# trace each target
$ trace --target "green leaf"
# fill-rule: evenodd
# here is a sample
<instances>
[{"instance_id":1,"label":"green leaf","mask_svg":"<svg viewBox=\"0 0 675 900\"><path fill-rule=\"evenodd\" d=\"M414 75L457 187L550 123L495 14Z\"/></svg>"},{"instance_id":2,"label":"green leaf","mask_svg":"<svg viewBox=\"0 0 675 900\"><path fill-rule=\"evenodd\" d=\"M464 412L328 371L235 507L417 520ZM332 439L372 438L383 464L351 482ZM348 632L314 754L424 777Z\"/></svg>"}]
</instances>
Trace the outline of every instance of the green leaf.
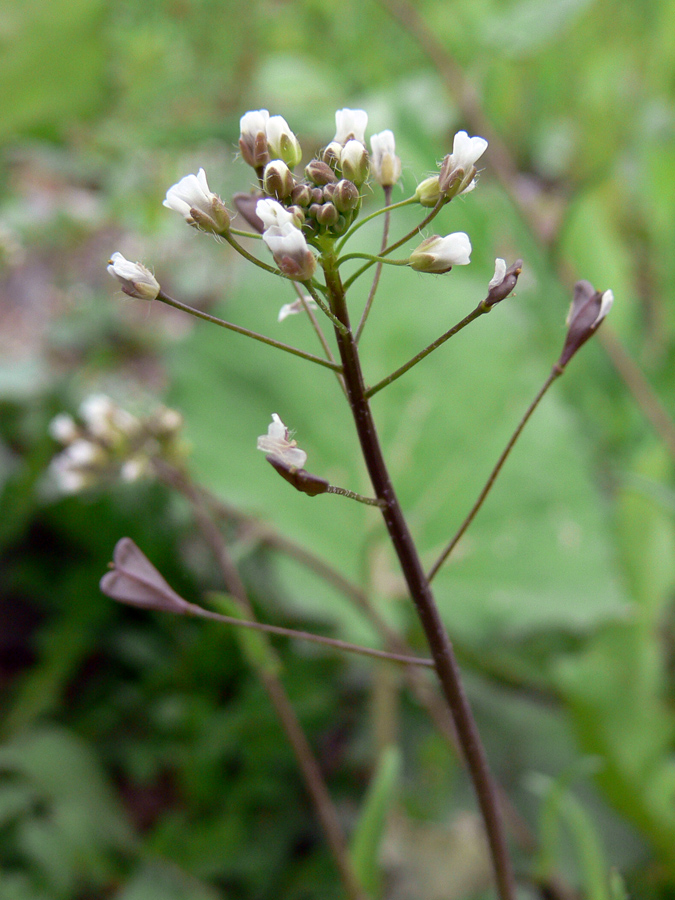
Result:
<instances>
[{"instance_id":1,"label":"green leaf","mask_svg":"<svg viewBox=\"0 0 675 900\"><path fill-rule=\"evenodd\" d=\"M360 811L359 819L352 838L351 853L356 876L367 892L374 896L379 896L381 892L381 870L379 862L380 850L386 827L388 814L397 796L402 770L402 755L400 749L393 744L383 750Z\"/></svg>"}]
</instances>

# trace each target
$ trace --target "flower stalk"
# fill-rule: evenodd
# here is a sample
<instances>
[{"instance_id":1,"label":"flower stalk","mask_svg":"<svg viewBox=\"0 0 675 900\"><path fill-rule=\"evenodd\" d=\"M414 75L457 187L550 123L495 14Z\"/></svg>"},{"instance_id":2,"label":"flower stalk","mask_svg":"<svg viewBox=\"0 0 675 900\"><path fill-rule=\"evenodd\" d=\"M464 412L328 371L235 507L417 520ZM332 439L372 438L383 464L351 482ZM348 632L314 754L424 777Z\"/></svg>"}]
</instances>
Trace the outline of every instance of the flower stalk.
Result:
<instances>
[{"instance_id":1,"label":"flower stalk","mask_svg":"<svg viewBox=\"0 0 675 900\"><path fill-rule=\"evenodd\" d=\"M515 900L515 884L499 807L499 800L476 724L464 690L458 665L448 634L442 621L397 497L386 466L366 393L357 346L351 331L344 289L334 258L325 255L322 259L331 308L348 330L347 334L336 329L336 336L342 362L347 395L364 457L376 497L383 502L382 515L430 647L443 693L452 712L459 740L476 793L485 825L501 900Z\"/></svg>"}]
</instances>

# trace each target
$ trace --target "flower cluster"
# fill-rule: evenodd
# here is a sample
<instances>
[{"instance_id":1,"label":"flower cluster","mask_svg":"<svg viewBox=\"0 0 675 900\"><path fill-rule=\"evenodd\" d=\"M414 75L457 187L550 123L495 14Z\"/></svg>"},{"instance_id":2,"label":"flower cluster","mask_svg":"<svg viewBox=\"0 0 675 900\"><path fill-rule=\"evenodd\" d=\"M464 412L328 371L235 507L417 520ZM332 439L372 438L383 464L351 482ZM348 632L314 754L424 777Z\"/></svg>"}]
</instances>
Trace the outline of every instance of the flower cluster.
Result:
<instances>
[{"instance_id":1,"label":"flower cluster","mask_svg":"<svg viewBox=\"0 0 675 900\"><path fill-rule=\"evenodd\" d=\"M106 395L94 394L84 400L79 409L79 423L68 413L60 413L50 422L50 435L66 448L52 459L50 473L62 493L76 493L93 486L105 479L117 476L127 483L153 475L152 460L160 458L170 461L179 461L185 454L179 436L182 426L182 417L174 410L162 406L147 418L138 418L118 405Z\"/></svg>"}]
</instances>

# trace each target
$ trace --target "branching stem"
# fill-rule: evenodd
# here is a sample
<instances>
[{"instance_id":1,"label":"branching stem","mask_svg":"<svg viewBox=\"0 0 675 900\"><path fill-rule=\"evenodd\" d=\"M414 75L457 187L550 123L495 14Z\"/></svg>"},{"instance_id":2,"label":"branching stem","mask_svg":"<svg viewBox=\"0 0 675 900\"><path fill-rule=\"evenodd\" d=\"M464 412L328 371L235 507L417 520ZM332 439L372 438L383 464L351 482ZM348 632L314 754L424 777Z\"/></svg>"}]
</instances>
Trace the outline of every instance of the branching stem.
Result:
<instances>
[{"instance_id":1,"label":"branching stem","mask_svg":"<svg viewBox=\"0 0 675 900\"><path fill-rule=\"evenodd\" d=\"M443 693L452 712L459 740L478 799L486 829L501 900L515 900L515 885L499 808L498 795L488 765L485 753L463 686L459 669L453 649L422 568L416 548L386 468L374 422L365 390L357 346L350 329L346 335L341 331L336 331L348 396L362 450L376 496L384 502L382 514L430 647ZM350 328L344 288L334 261L325 255L323 261L331 308L344 325Z\"/></svg>"}]
</instances>

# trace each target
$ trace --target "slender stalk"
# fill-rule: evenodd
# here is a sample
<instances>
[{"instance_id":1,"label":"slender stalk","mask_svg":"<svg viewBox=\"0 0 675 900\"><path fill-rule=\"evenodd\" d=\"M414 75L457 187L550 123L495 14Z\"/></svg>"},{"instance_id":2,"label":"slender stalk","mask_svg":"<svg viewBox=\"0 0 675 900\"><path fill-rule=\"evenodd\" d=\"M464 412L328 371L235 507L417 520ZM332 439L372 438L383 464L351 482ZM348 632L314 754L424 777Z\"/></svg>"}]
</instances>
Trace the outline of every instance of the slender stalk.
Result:
<instances>
[{"instance_id":1,"label":"slender stalk","mask_svg":"<svg viewBox=\"0 0 675 900\"><path fill-rule=\"evenodd\" d=\"M303 282L303 284L317 304L324 313L331 321L336 329L340 331L345 331L344 325L337 318L330 309L325 301L315 289L311 282Z\"/></svg>"},{"instance_id":2,"label":"slender stalk","mask_svg":"<svg viewBox=\"0 0 675 900\"><path fill-rule=\"evenodd\" d=\"M489 308L485 307L483 301L474 310L452 328L433 342L402 366L373 386L368 388L365 393L367 399L369 399L381 390L399 378L432 352L485 312L489 312Z\"/></svg>"},{"instance_id":3,"label":"slender stalk","mask_svg":"<svg viewBox=\"0 0 675 900\"><path fill-rule=\"evenodd\" d=\"M332 853L344 887L350 900L368 900L354 873L347 844L338 816L323 778L321 770L283 686L276 675L264 669L259 669L258 674L273 705L292 748ZM238 602L250 622L256 620L244 585L220 533L210 516L200 493L183 473L173 468L164 470L160 467L159 471L165 475L168 483L189 501L197 524L210 548L219 567L227 590Z\"/></svg>"},{"instance_id":4,"label":"slender stalk","mask_svg":"<svg viewBox=\"0 0 675 900\"><path fill-rule=\"evenodd\" d=\"M357 346L369 315L370 311L379 283L380 278L382 271L382 264L378 264L376 268L373 280L360 322L355 334L355 339ZM385 215L380 253L384 250L387 245L391 218L391 209L389 205L391 201L392 190L392 186L388 186L383 188L385 200Z\"/></svg>"},{"instance_id":5,"label":"slender stalk","mask_svg":"<svg viewBox=\"0 0 675 900\"><path fill-rule=\"evenodd\" d=\"M263 270L275 275L281 275L278 269L263 262L258 258L243 248L232 236L232 229L222 235L234 250L247 260Z\"/></svg>"},{"instance_id":6,"label":"slender stalk","mask_svg":"<svg viewBox=\"0 0 675 900\"><path fill-rule=\"evenodd\" d=\"M414 195L406 199L395 204L387 205L360 219L350 228L337 244L337 252L339 253L347 240L351 238L358 229L380 215L389 213L394 210L410 205L417 202ZM391 195L391 188L389 198L386 198L386 203L389 204Z\"/></svg>"},{"instance_id":7,"label":"slender stalk","mask_svg":"<svg viewBox=\"0 0 675 900\"><path fill-rule=\"evenodd\" d=\"M457 531L427 575L427 579L430 583L438 571L449 556L476 516L499 474L506 460L532 414L551 385L563 372L556 364L524 415L499 458L487 481L472 508Z\"/></svg>"},{"instance_id":8,"label":"slender stalk","mask_svg":"<svg viewBox=\"0 0 675 900\"><path fill-rule=\"evenodd\" d=\"M453 715L457 733L476 793L485 825L501 900L515 900L515 885L499 807L498 795L490 772L485 753L464 689L453 649L421 565L418 554L388 473L365 390L357 347L351 331L346 334L336 331L348 397L365 460L376 496L384 502L383 517L431 649L441 687ZM344 288L335 265L335 259L325 256L323 261L331 307L338 318L348 327L349 321Z\"/></svg>"},{"instance_id":9,"label":"slender stalk","mask_svg":"<svg viewBox=\"0 0 675 900\"><path fill-rule=\"evenodd\" d=\"M308 302L300 286L297 282L293 282L293 286L296 292L304 310L308 317L323 349L327 359L331 362L336 362L331 349L315 315Z\"/></svg>"},{"instance_id":10,"label":"slender stalk","mask_svg":"<svg viewBox=\"0 0 675 900\"><path fill-rule=\"evenodd\" d=\"M328 493L340 495L357 501L366 505L377 506L382 508L383 504L381 500L365 496L350 490L332 485L329 485L326 491Z\"/></svg>"},{"instance_id":11,"label":"slender stalk","mask_svg":"<svg viewBox=\"0 0 675 900\"><path fill-rule=\"evenodd\" d=\"M172 298L163 291L159 291L157 298L168 305L201 319L254 339L330 369L339 373L342 367L335 362L311 354L255 332L199 310Z\"/></svg>"},{"instance_id":12,"label":"slender stalk","mask_svg":"<svg viewBox=\"0 0 675 900\"><path fill-rule=\"evenodd\" d=\"M409 666L435 667L433 660L427 658L395 653L353 644L343 640L294 629L223 615L190 603L190 611L194 616L208 619L229 625L246 628L293 639L316 643L342 651Z\"/></svg>"},{"instance_id":13,"label":"slender stalk","mask_svg":"<svg viewBox=\"0 0 675 900\"><path fill-rule=\"evenodd\" d=\"M409 260L408 258L393 260L384 258L383 256L362 252L352 252L339 258L337 265L340 266L345 262L354 259L364 259L369 260L373 263L377 263L380 268L383 264L398 266L405 266L409 264Z\"/></svg>"},{"instance_id":14,"label":"slender stalk","mask_svg":"<svg viewBox=\"0 0 675 900\"><path fill-rule=\"evenodd\" d=\"M400 239L384 249L380 254L380 257L385 257L411 239L436 217L446 202L445 198L441 197L436 205L422 221L414 228ZM379 260L373 259L362 266L345 281L343 287L343 291L347 291L357 278Z\"/></svg>"}]
</instances>

